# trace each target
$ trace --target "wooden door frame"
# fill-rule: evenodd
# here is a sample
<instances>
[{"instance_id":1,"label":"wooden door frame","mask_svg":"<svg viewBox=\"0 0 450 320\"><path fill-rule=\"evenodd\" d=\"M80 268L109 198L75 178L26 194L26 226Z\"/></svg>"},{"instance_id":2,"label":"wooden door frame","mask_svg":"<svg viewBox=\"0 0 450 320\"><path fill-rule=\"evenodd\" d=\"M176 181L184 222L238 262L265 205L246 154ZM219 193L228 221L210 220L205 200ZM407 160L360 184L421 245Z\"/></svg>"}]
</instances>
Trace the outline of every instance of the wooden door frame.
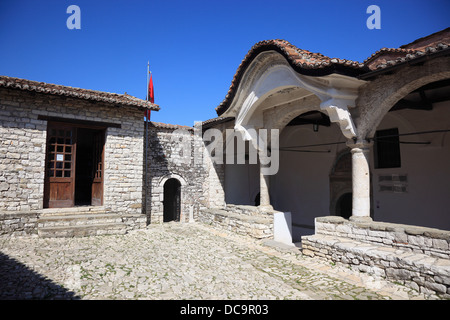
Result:
<instances>
[{"instance_id":1,"label":"wooden door frame","mask_svg":"<svg viewBox=\"0 0 450 320\"><path fill-rule=\"evenodd\" d=\"M74 205L75 182L76 168L76 155L77 133L75 129L72 125L65 123L63 124L50 122L47 126L47 132L45 154L45 164L44 171L45 169L44 178L44 208L69 207L73 207ZM64 177L64 172L69 170L64 170L65 160L61 161L63 163L62 167L62 177L49 177L49 172L50 168L48 166L51 160L49 158L51 151L49 151L50 145L49 145L51 137L50 130L54 129L57 130L64 129L68 129L72 129L71 160L70 177ZM62 206L58 205L56 207L52 205L51 201L59 201L57 200L50 200L50 194L51 190L50 185L51 182L56 183L62 183L66 182L71 184L70 189L71 200L66 200ZM64 149L62 153L64 154L64 160L66 156L66 151L65 149L66 145L64 142ZM55 166L53 169L54 172L56 168L56 163L60 162L55 160ZM57 149L55 152L55 157L59 156ZM59 200L62 202L65 200Z\"/></svg>"},{"instance_id":2,"label":"wooden door frame","mask_svg":"<svg viewBox=\"0 0 450 320\"><path fill-rule=\"evenodd\" d=\"M97 130L101 132L102 137L102 141L101 162L101 176L100 180L101 186L101 193L100 206L103 205L104 201L104 182L105 162L105 154L106 134L106 130L104 127L103 129L99 129ZM94 199L93 195L94 191L93 188L92 188L91 195L91 204L93 200ZM94 185L95 180L99 178L95 178L95 172L94 174L94 179L93 177L92 187L95 186ZM94 170L96 170L95 167Z\"/></svg>"},{"instance_id":3,"label":"wooden door frame","mask_svg":"<svg viewBox=\"0 0 450 320\"><path fill-rule=\"evenodd\" d=\"M76 169L77 132L79 128L89 129L102 131L103 136L103 145L101 159L102 162L101 175L102 192L101 199L101 205L103 205L104 199L104 183L105 161L106 131L107 128L106 123L91 123L85 124L78 121L74 121L70 119L67 119L69 121L64 121L65 119L55 118L55 120L48 119L47 126L47 134L45 150L44 185L44 200L43 204L44 208L50 208L50 186L51 178L54 182L65 181L69 178L62 177L62 181L59 177L49 177L48 174L49 153L49 140L50 138L49 133L51 129L66 128L71 128L73 133L72 156L71 172L72 186L71 194L72 202L68 207L72 207L76 206L75 201L75 191ZM91 194L91 200L92 198L92 192Z\"/></svg>"}]
</instances>

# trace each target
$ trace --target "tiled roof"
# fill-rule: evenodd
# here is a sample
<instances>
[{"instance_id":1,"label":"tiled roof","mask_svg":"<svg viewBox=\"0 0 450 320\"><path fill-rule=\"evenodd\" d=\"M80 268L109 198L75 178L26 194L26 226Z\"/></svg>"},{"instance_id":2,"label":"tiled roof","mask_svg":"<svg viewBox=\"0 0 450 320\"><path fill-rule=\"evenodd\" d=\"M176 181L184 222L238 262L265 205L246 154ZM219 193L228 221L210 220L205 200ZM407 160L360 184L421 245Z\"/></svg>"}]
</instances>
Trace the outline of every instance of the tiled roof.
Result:
<instances>
[{"instance_id":1,"label":"tiled roof","mask_svg":"<svg viewBox=\"0 0 450 320\"><path fill-rule=\"evenodd\" d=\"M392 66L418 58L422 56L428 55L444 50L448 50L450 46L450 43L444 43L441 42L437 44L425 47L424 50L413 49L399 48L383 48L375 53L370 57L363 62L371 71L385 68L389 66Z\"/></svg>"},{"instance_id":2,"label":"tiled roof","mask_svg":"<svg viewBox=\"0 0 450 320\"><path fill-rule=\"evenodd\" d=\"M151 127L161 129L177 130L178 129L190 130L194 130L194 128L193 127L178 125L164 123L151 121L149 123Z\"/></svg>"},{"instance_id":3,"label":"tiled roof","mask_svg":"<svg viewBox=\"0 0 450 320\"><path fill-rule=\"evenodd\" d=\"M350 60L335 58L331 58L319 53L313 53L309 51L300 49L291 44L285 40L276 39L274 40L267 40L259 42L253 46L244 58L239 66L226 96L224 100L216 109L219 116L226 110L234 95L241 78L245 70L254 58L259 54L265 51L269 51L273 50L278 52L283 55L293 68L298 72L305 75L322 76L334 73L338 73L350 75L356 75L361 74L364 70L364 65L358 62Z\"/></svg>"},{"instance_id":4,"label":"tiled roof","mask_svg":"<svg viewBox=\"0 0 450 320\"><path fill-rule=\"evenodd\" d=\"M236 118L232 117L218 117L210 119L202 122L202 127L207 127L218 124L234 120Z\"/></svg>"},{"instance_id":5,"label":"tiled roof","mask_svg":"<svg viewBox=\"0 0 450 320\"><path fill-rule=\"evenodd\" d=\"M302 74L316 76L322 76L333 73L338 73L353 76L360 76L377 70L381 70L387 67L398 65L425 56L432 55L439 52L443 53L447 52L450 53L450 28L448 28L416 40L411 43L402 46L398 48L383 48L373 54L362 63L350 60L335 58L330 58L319 53L313 53L296 47L285 40L268 40L259 42L255 44L243 59L236 72L226 96L220 105L215 110L220 117L228 108L236 93L240 81L246 69L254 58L262 52L273 50L278 52L283 55L293 68L296 71Z\"/></svg>"},{"instance_id":6,"label":"tiled roof","mask_svg":"<svg viewBox=\"0 0 450 320\"><path fill-rule=\"evenodd\" d=\"M0 76L0 87L16 89L63 96L88 100L95 101L99 101L124 106L130 106L156 111L160 110L159 106L147 101L126 94L121 94L98 91L78 88L67 86L46 83L23 79L5 76Z\"/></svg>"}]
</instances>

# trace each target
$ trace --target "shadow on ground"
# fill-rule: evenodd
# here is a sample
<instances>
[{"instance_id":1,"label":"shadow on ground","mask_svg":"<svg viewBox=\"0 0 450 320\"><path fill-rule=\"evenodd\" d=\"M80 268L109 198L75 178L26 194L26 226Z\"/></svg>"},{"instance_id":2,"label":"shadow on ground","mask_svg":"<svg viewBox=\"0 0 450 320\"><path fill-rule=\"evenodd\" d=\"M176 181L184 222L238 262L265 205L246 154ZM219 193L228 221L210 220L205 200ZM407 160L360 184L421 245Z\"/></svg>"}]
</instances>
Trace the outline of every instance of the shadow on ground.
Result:
<instances>
[{"instance_id":1,"label":"shadow on ground","mask_svg":"<svg viewBox=\"0 0 450 320\"><path fill-rule=\"evenodd\" d=\"M73 292L68 290L60 285L28 268L27 266L3 253L0 251L0 300L28 300L32 299L37 300L51 299L68 300L76 300L81 299Z\"/></svg>"}]
</instances>

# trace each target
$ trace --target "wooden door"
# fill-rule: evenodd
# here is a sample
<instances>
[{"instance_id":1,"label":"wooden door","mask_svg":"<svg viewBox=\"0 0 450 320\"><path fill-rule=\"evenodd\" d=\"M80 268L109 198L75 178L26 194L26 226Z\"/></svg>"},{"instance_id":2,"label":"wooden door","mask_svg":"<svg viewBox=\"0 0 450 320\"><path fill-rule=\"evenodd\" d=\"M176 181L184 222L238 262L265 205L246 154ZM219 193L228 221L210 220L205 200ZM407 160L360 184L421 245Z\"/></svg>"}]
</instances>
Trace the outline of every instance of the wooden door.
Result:
<instances>
[{"instance_id":1,"label":"wooden door","mask_svg":"<svg viewBox=\"0 0 450 320\"><path fill-rule=\"evenodd\" d=\"M93 172L92 193L92 197L91 204L95 206L102 205L103 203L103 190L104 156L104 138L105 134L104 130L100 130L102 131L98 131L94 134L93 157Z\"/></svg>"},{"instance_id":2,"label":"wooden door","mask_svg":"<svg viewBox=\"0 0 450 320\"><path fill-rule=\"evenodd\" d=\"M74 206L75 176L76 144L76 128L69 125L53 123L49 122L47 136L46 164L44 194L44 207L53 208L57 208L70 207Z\"/></svg>"}]
</instances>

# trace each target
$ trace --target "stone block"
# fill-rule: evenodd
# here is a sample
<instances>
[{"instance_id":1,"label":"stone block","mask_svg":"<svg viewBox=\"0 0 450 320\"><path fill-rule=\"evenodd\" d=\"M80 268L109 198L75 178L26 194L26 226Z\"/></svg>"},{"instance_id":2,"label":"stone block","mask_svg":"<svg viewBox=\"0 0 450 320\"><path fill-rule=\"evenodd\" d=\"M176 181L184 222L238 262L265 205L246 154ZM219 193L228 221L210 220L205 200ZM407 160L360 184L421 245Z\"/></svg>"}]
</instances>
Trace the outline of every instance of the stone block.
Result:
<instances>
[{"instance_id":1,"label":"stone block","mask_svg":"<svg viewBox=\"0 0 450 320\"><path fill-rule=\"evenodd\" d=\"M274 240L285 244L295 246L292 242L292 227L291 212L274 212L273 216L274 230Z\"/></svg>"},{"instance_id":2,"label":"stone block","mask_svg":"<svg viewBox=\"0 0 450 320\"><path fill-rule=\"evenodd\" d=\"M449 250L449 244L446 240L442 239L432 239L432 244L433 248L446 251Z\"/></svg>"}]
</instances>

